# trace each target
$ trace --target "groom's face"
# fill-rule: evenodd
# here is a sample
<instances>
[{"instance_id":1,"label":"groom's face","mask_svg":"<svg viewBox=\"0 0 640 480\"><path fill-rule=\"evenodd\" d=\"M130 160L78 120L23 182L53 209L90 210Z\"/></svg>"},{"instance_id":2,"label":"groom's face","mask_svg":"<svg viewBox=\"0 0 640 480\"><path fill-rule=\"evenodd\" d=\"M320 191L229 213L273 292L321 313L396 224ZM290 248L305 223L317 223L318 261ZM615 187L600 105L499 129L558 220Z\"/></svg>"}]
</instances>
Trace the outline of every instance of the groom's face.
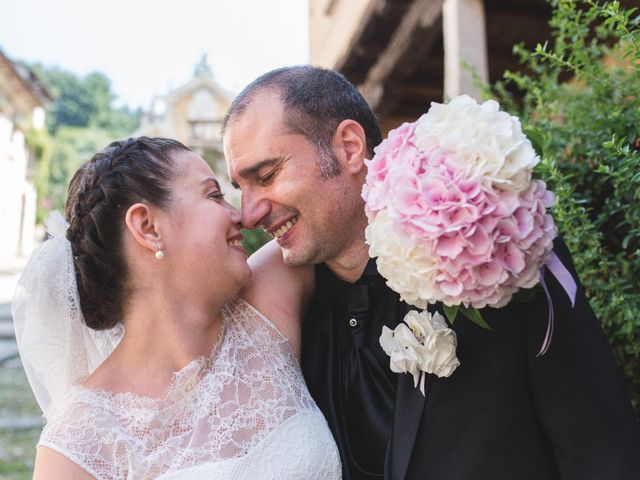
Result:
<instances>
[{"instance_id":1,"label":"groom's face","mask_svg":"<svg viewBox=\"0 0 640 480\"><path fill-rule=\"evenodd\" d=\"M233 183L242 190L242 222L245 228L251 229L261 227L274 237L282 248L284 261L292 266L324 262L338 256L351 239L351 233L347 227L352 213L350 206L359 201L358 191L343 174L328 179L322 176L318 165L319 155L312 143L303 135L289 132L284 122L283 109L278 94L270 91L256 93L246 109L228 125L224 138L224 149L230 177Z\"/></svg>"}]
</instances>

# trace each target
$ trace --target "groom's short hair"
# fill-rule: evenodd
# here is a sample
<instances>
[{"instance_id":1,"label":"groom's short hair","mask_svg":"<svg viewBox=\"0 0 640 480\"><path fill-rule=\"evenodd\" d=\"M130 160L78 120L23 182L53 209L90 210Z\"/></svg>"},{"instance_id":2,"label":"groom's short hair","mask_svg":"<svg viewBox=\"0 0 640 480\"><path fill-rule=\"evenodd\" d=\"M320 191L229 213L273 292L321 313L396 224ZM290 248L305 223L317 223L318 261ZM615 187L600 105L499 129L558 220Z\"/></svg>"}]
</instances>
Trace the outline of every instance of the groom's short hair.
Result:
<instances>
[{"instance_id":1,"label":"groom's short hair","mask_svg":"<svg viewBox=\"0 0 640 480\"><path fill-rule=\"evenodd\" d=\"M374 147L381 142L381 134L375 114L357 89L340 73L324 68L308 65L300 65L279 68L263 74L246 87L233 101L223 121L222 130L223 136L227 127L244 112L254 97L259 92L271 89L278 93L284 108L284 121L289 131L304 135L314 146L320 157L320 168L325 177L337 176L340 172L340 166L330 145L336 129L340 122L347 119L355 120L364 128L367 151L371 157Z\"/></svg>"}]
</instances>

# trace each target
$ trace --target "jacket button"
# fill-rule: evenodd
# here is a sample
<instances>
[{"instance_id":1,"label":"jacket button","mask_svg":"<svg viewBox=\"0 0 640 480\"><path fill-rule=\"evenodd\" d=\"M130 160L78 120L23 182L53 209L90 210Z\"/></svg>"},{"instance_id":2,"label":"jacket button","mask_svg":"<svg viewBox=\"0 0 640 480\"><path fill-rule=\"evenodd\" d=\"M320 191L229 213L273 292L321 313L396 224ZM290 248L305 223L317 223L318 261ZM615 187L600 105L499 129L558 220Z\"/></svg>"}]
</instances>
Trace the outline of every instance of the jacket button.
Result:
<instances>
[{"instance_id":1,"label":"jacket button","mask_svg":"<svg viewBox=\"0 0 640 480\"><path fill-rule=\"evenodd\" d=\"M356 327L358 324L358 323L357 319L353 318L352 317L349 321L349 325L352 327Z\"/></svg>"}]
</instances>

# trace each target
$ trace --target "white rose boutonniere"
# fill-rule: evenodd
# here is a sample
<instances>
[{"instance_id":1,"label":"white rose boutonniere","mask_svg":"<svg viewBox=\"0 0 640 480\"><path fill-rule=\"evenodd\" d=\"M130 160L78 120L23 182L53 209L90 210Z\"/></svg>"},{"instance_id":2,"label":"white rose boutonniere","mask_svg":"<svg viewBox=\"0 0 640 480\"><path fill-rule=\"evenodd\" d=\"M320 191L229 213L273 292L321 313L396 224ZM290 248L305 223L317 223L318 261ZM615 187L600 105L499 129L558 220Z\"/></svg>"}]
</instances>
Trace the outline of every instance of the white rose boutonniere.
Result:
<instances>
[{"instance_id":1,"label":"white rose boutonniere","mask_svg":"<svg viewBox=\"0 0 640 480\"><path fill-rule=\"evenodd\" d=\"M404 323L399 323L393 331L385 326L380 337L380 344L385 352L390 356L390 367L393 372L400 373L410 373L414 379L414 384L417 388L419 382L421 391L424 396L424 373L431 373L439 377L449 377L460 364L456 355L457 339L455 332L447 326L445 318L439 313L432 314L426 310L422 312L410 311L403 319Z\"/></svg>"}]
</instances>

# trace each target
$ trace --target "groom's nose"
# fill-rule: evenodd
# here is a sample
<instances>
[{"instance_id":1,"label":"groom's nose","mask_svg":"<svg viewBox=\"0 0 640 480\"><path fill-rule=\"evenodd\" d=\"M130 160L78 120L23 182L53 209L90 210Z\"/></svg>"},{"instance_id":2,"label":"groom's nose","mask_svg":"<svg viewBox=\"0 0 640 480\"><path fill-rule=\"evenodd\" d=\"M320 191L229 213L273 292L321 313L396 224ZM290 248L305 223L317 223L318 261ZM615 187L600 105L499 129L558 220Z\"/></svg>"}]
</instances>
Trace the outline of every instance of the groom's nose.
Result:
<instances>
[{"instance_id":1,"label":"groom's nose","mask_svg":"<svg viewBox=\"0 0 640 480\"><path fill-rule=\"evenodd\" d=\"M265 217L269 214L271 209L270 202L263 198L259 198L250 194L245 194L243 191L241 205L242 203L241 212L241 222L244 228L249 229L253 229L259 227Z\"/></svg>"}]
</instances>

